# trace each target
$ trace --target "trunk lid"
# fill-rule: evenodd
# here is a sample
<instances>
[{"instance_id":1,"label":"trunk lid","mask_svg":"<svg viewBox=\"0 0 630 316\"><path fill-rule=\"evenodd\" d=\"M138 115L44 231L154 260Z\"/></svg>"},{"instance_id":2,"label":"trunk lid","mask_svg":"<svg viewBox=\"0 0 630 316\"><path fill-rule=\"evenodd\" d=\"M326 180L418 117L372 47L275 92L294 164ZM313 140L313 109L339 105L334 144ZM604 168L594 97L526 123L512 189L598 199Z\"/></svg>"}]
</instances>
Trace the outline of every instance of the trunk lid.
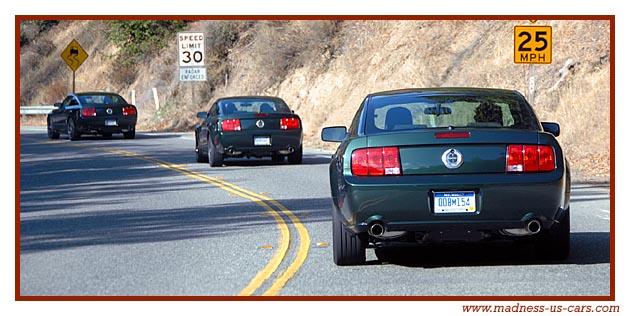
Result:
<instances>
[{"instance_id":1,"label":"trunk lid","mask_svg":"<svg viewBox=\"0 0 630 316\"><path fill-rule=\"evenodd\" d=\"M487 130L473 129L458 129L453 131L443 130L422 130L410 132L381 134L368 137L368 147L380 147L395 146L399 147L400 159L403 175L471 174L478 173L504 173L506 169L506 150L508 144L538 144L538 131L533 131L498 129Z\"/></svg>"}]
</instances>

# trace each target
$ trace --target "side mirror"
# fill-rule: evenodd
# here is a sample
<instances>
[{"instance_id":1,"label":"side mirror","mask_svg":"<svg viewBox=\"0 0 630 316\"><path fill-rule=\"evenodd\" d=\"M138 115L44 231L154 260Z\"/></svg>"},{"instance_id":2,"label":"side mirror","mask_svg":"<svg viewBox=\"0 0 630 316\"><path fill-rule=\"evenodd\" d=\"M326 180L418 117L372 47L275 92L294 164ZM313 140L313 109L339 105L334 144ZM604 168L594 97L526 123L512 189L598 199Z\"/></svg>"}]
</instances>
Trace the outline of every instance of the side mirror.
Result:
<instances>
[{"instance_id":1,"label":"side mirror","mask_svg":"<svg viewBox=\"0 0 630 316\"><path fill-rule=\"evenodd\" d=\"M556 137L558 137L560 134L560 128L559 124L551 122L542 122L543 130L546 132L550 133Z\"/></svg>"},{"instance_id":2,"label":"side mirror","mask_svg":"<svg viewBox=\"0 0 630 316\"><path fill-rule=\"evenodd\" d=\"M342 126L337 126L335 127L329 127L323 128L321 133L321 137L323 141L332 142L340 142L344 140L347 134L347 130L346 127Z\"/></svg>"},{"instance_id":3,"label":"side mirror","mask_svg":"<svg viewBox=\"0 0 630 316\"><path fill-rule=\"evenodd\" d=\"M59 108L63 105L60 103L54 103L54 105L53 106L57 108Z\"/></svg>"},{"instance_id":4,"label":"side mirror","mask_svg":"<svg viewBox=\"0 0 630 316\"><path fill-rule=\"evenodd\" d=\"M196 116L198 118L202 119L206 119L207 117L207 112L198 112Z\"/></svg>"}]
</instances>

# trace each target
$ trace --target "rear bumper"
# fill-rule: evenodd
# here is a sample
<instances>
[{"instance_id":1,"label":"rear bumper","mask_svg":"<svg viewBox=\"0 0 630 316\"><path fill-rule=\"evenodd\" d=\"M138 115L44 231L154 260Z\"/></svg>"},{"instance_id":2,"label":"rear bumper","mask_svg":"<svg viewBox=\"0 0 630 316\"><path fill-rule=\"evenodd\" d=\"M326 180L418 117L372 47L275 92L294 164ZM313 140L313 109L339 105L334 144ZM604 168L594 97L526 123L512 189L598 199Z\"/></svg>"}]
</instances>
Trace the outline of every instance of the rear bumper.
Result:
<instances>
[{"instance_id":1,"label":"rear bumper","mask_svg":"<svg viewBox=\"0 0 630 316\"><path fill-rule=\"evenodd\" d=\"M335 201L336 209L345 220L348 228L356 233L367 233L370 226L374 223L382 224L387 231L426 232L461 231L492 231L523 228L532 220L538 221L544 229L549 229L563 214L568 207L569 196L564 175L558 171L544 174L526 175L492 174L445 176L413 176L369 178L345 177L344 184L337 188L339 193ZM434 212L434 193L447 191L474 191L476 212L464 214L440 214Z\"/></svg>"},{"instance_id":2,"label":"rear bumper","mask_svg":"<svg viewBox=\"0 0 630 316\"><path fill-rule=\"evenodd\" d=\"M225 132L220 135L220 140L217 149L227 157L234 157L249 156L262 157L278 155L287 155L299 150L302 146L302 133L300 129L293 131L268 131L253 133L245 131L243 132ZM265 145L255 145L254 139L260 137L269 138L270 143Z\"/></svg>"},{"instance_id":3,"label":"rear bumper","mask_svg":"<svg viewBox=\"0 0 630 316\"><path fill-rule=\"evenodd\" d=\"M82 118L78 120L77 125L78 130L83 134L117 133L127 132L135 129L137 118L136 116L116 116L112 117L106 117Z\"/></svg>"}]
</instances>

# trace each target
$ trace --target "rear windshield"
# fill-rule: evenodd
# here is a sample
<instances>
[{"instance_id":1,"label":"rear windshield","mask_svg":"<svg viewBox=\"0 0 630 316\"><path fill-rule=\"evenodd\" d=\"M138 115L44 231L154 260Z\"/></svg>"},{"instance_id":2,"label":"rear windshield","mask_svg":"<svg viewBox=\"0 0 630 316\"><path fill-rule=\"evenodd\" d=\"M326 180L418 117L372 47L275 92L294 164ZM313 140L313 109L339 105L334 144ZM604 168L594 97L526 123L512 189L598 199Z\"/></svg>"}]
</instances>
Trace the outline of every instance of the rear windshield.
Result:
<instances>
[{"instance_id":1,"label":"rear windshield","mask_svg":"<svg viewBox=\"0 0 630 316\"><path fill-rule=\"evenodd\" d=\"M534 130L538 130L538 122L529 105L516 96L508 95L447 95L441 94L432 96L407 94L409 95L385 96L378 96L372 97L367 105L365 128L367 134L372 134L391 131L453 127L458 128L504 128Z\"/></svg>"},{"instance_id":2,"label":"rear windshield","mask_svg":"<svg viewBox=\"0 0 630 316\"><path fill-rule=\"evenodd\" d=\"M121 96L114 94L96 94L94 95L79 95L78 98L82 104L128 104Z\"/></svg>"},{"instance_id":3,"label":"rear windshield","mask_svg":"<svg viewBox=\"0 0 630 316\"><path fill-rule=\"evenodd\" d=\"M276 112L283 113L291 113L291 111L286 104L266 99L232 99L228 100L223 100L219 101L219 106L222 114L224 115L244 113L272 113Z\"/></svg>"}]
</instances>

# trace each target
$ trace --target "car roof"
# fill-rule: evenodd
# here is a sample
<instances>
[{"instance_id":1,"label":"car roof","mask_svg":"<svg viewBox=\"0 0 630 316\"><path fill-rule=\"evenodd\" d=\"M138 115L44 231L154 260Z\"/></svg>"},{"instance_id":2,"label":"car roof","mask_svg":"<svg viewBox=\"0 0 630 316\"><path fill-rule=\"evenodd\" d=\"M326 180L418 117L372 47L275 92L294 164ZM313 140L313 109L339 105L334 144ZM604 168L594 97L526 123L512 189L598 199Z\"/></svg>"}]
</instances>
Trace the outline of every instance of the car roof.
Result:
<instances>
[{"instance_id":1,"label":"car roof","mask_svg":"<svg viewBox=\"0 0 630 316\"><path fill-rule=\"evenodd\" d=\"M278 97L268 96L263 96L252 95L248 96L237 96L225 97L217 99L217 101L233 100L244 99L263 99L273 101L279 101L283 103L287 103L284 100Z\"/></svg>"},{"instance_id":2,"label":"car roof","mask_svg":"<svg viewBox=\"0 0 630 316\"><path fill-rule=\"evenodd\" d=\"M369 97L392 96L408 94L433 95L454 95L460 94L464 95L468 94L473 95L478 95L482 94L495 95L499 94L506 95L521 95L517 91L505 89L487 88L465 87L440 87L436 88L415 88L392 90L372 93L367 96Z\"/></svg>"},{"instance_id":3,"label":"car roof","mask_svg":"<svg viewBox=\"0 0 630 316\"><path fill-rule=\"evenodd\" d=\"M118 95L117 93L109 92L97 91L95 92L84 92L69 94L72 95L79 96L96 95Z\"/></svg>"}]
</instances>

